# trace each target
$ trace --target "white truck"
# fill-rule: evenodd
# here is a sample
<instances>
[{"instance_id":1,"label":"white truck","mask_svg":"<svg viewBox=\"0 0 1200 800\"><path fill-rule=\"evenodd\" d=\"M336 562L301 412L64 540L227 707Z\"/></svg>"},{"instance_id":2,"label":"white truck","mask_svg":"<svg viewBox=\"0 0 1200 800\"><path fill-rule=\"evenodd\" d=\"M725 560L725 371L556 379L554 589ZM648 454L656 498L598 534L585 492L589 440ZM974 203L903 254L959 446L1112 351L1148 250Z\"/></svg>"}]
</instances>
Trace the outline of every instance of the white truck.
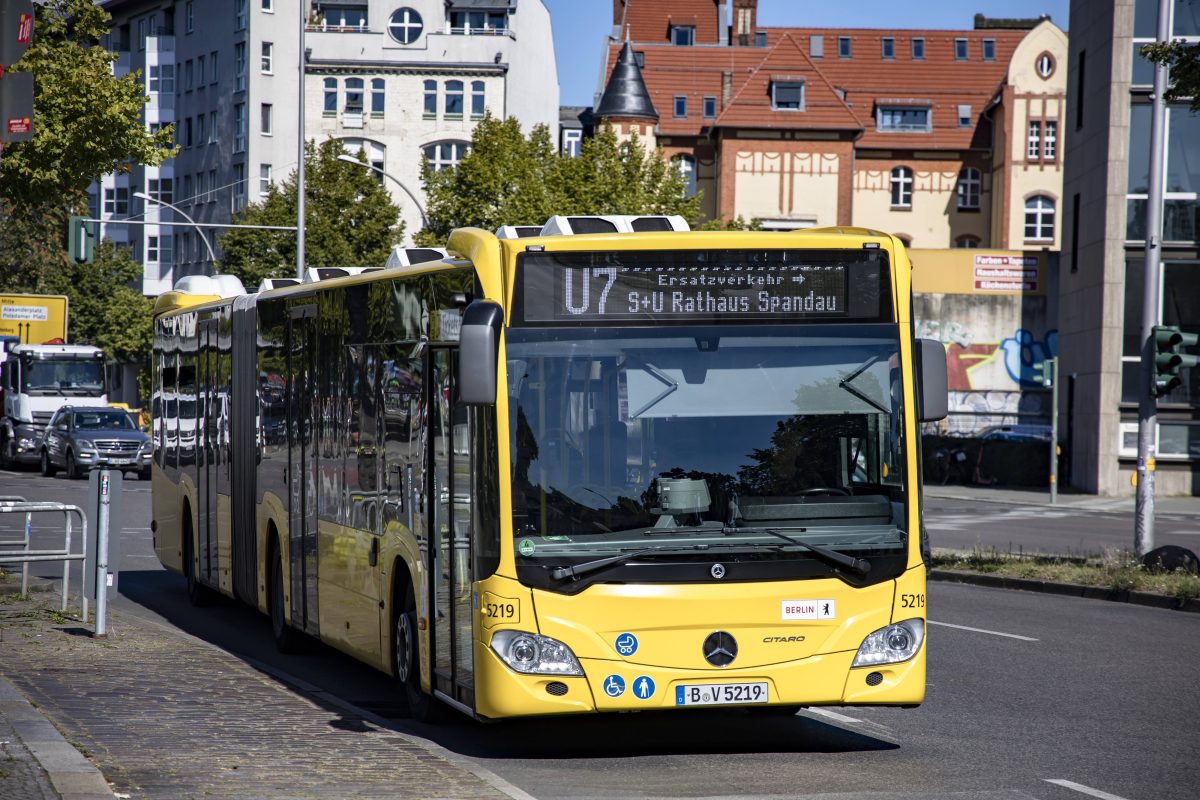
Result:
<instances>
[{"instance_id":1,"label":"white truck","mask_svg":"<svg viewBox=\"0 0 1200 800\"><path fill-rule=\"evenodd\" d=\"M104 352L98 348L84 345L51 344L29 345L6 342L0 367L0 395L3 399L3 416L0 420L0 468L8 468L20 464L34 464L39 462L41 440L47 424L58 409L67 405L103 406L108 404Z\"/></svg>"}]
</instances>

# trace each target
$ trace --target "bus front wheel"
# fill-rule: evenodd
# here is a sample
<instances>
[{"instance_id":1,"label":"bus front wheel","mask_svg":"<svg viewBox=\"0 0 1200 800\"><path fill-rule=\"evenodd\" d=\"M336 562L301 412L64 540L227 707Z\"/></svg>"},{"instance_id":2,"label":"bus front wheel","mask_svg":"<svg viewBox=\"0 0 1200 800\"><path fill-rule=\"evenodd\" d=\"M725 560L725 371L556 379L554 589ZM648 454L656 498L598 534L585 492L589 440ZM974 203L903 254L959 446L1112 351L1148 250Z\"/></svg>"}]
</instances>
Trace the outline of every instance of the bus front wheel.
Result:
<instances>
[{"instance_id":1,"label":"bus front wheel","mask_svg":"<svg viewBox=\"0 0 1200 800\"><path fill-rule=\"evenodd\" d=\"M420 650L415 599L410 585L405 592L402 610L398 615L394 627L394 669L396 680L403 685L410 710L410 716L415 720L422 722L436 722L438 703L428 694L424 692L420 684Z\"/></svg>"}]
</instances>

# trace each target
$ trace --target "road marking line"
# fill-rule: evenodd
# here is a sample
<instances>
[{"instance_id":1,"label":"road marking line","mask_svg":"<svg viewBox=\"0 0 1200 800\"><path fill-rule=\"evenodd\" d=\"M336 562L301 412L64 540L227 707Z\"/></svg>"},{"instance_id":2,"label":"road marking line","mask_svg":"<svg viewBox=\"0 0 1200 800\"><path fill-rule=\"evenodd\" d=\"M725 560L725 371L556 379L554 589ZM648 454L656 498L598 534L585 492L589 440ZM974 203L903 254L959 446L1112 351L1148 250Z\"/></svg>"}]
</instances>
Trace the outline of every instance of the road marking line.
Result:
<instances>
[{"instance_id":1,"label":"road marking line","mask_svg":"<svg viewBox=\"0 0 1200 800\"><path fill-rule=\"evenodd\" d=\"M864 722L862 720L845 715L819 708L814 708L810 707L805 711L843 723L860 724Z\"/></svg>"},{"instance_id":2,"label":"road marking line","mask_svg":"<svg viewBox=\"0 0 1200 800\"><path fill-rule=\"evenodd\" d=\"M1067 788L1103 800L1126 800L1125 798L1063 779L1043 779L1047 782Z\"/></svg>"},{"instance_id":3,"label":"road marking line","mask_svg":"<svg viewBox=\"0 0 1200 800\"><path fill-rule=\"evenodd\" d=\"M935 621L931 620L927 620L928 624L987 634L1017 639L1023 641L1038 642L1038 639L1015 634L1001 632Z\"/></svg>"}]
</instances>

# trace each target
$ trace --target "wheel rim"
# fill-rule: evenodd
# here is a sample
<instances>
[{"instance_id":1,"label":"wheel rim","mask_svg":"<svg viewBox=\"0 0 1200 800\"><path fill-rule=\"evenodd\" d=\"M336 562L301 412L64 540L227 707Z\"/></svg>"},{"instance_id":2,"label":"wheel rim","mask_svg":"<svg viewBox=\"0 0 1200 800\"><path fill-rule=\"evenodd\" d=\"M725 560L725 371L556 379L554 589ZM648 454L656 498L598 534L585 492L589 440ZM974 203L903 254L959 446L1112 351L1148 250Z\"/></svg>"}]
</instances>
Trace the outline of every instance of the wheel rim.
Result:
<instances>
[{"instance_id":1,"label":"wheel rim","mask_svg":"<svg viewBox=\"0 0 1200 800\"><path fill-rule=\"evenodd\" d=\"M414 642L412 634L411 614L406 612L401 615L397 625L395 649L397 679L404 684L409 682L412 671Z\"/></svg>"}]
</instances>

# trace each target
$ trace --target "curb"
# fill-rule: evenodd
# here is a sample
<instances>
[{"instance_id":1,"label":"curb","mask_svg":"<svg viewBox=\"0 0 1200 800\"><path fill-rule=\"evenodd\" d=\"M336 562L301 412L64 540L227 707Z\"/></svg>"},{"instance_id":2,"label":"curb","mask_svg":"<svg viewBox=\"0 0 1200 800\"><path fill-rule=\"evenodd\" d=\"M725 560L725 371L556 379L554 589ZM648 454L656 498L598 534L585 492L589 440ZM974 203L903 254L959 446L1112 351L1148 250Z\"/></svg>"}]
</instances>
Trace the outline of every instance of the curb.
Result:
<instances>
[{"instance_id":1,"label":"curb","mask_svg":"<svg viewBox=\"0 0 1200 800\"><path fill-rule=\"evenodd\" d=\"M1171 596L1139 591L1117 590L1111 588L1019 578L952 570L934 569L928 573L928 579L995 588L1010 589L1127 603L1137 605L1189 612L1200 613L1200 598L1193 598L1183 601Z\"/></svg>"},{"instance_id":2,"label":"curb","mask_svg":"<svg viewBox=\"0 0 1200 800\"><path fill-rule=\"evenodd\" d=\"M65 800L112 800L115 796L100 770L67 741L53 724L46 718L4 677L0 675L0 715L7 719L34 759L45 771L55 791Z\"/></svg>"}]
</instances>

